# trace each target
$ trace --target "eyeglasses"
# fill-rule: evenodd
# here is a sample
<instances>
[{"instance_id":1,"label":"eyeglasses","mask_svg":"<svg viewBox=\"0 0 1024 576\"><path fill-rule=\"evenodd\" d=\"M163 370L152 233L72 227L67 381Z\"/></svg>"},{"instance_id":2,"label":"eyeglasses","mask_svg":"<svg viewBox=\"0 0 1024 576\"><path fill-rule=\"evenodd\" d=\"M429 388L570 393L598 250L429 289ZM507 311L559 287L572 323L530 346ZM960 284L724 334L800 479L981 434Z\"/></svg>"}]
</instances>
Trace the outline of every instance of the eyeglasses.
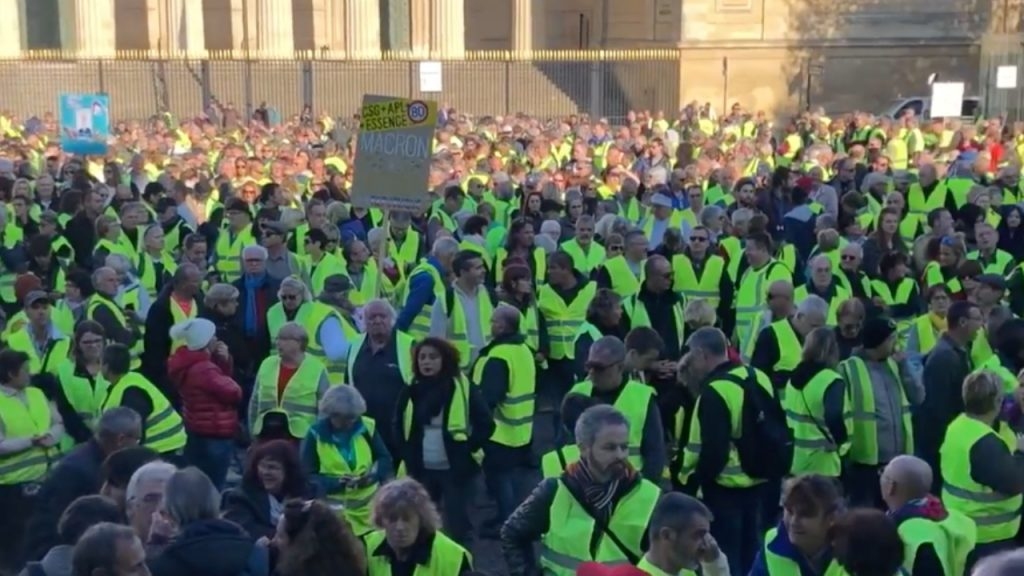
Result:
<instances>
[{"instance_id":1,"label":"eyeglasses","mask_svg":"<svg viewBox=\"0 0 1024 576\"><path fill-rule=\"evenodd\" d=\"M707 242L708 238L701 236L691 236L690 241L693 242Z\"/></svg>"},{"instance_id":2,"label":"eyeglasses","mask_svg":"<svg viewBox=\"0 0 1024 576\"><path fill-rule=\"evenodd\" d=\"M844 261L852 261L856 260L856 256L852 255L842 255L841 258Z\"/></svg>"},{"instance_id":3,"label":"eyeglasses","mask_svg":"<svg viewBox=\"0 0 1024 576\"><path fill-rule=\"evenodd\" d=\"M621 251L624 249L624 245L610 245L608 248L609 251Z\"/></svg>"},{"instance_id":4,"label":"eyeglasses","mask_svg":"<svg viewBox=\"0 0 1024 576\"><path fill-rule=\"evenodd\" d=\"M286 294L282 294L279 298L284 301L291 301L298 300L299 296L298 295Z\"/></svg>"}]
</instances>

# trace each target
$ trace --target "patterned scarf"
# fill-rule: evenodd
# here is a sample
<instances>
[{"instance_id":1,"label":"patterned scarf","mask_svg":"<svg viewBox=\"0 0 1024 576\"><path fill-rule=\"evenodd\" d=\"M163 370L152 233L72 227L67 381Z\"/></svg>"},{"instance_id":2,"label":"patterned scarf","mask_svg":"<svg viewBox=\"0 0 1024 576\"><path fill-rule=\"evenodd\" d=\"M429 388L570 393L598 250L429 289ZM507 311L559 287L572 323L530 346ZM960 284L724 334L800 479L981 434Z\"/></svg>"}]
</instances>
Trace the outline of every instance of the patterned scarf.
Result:
<instances>
[{"instance_id":1,"label":"patterned scarf","mask_svg":"<svg viewBox=\"0 0 1024 576\"><path fill-rule=\"evenodd\" d=\"M586 505L597 515L606 521L611 517L613 504L622 487L631 485L637 473L628 462L623 474L603 483L596 480L586 461L581 459L580 461L570 464L566 470L567 475L583 496L585 501L581 503Z\"/></svg>"}]
</instances>

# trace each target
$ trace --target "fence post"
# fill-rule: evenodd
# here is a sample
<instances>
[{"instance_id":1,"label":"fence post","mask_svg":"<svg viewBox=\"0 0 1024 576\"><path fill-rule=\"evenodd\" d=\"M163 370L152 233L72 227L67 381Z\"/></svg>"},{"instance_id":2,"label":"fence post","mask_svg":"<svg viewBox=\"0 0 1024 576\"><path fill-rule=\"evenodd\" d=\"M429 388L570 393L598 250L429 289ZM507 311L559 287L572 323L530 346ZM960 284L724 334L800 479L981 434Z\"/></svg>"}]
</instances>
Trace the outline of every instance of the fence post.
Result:
<instances>
[{"instance_id":1,"label":"fence post","mask_svg":"<svg viewBox=\"0 0 1024 576\"><path fill-rule=\"evenodd\" d=\"M306 59L302 64L302 78L303 100L304 106L308 106L312 111L314 103L314 73L312 60Z\"/></svg>"},{"instance_id":2,"label":"fence post","mask_svg":"<svg viewBox=\"0 0 1024 576\"><path fill-rule=\"evenodd\" d=\"M102 59L97 61L97 73L98 89L99 93L106 93L106 87L103 61Z\"/></svg>"},{"instance_id":3,"label":"fence post","mask_svg":"<svg viewBox=\"0 0 1024 576\"><path fill-rule=\"evenodd\" d=\"M604 80L603 60L604 56L602 50L599 58L591 61L590 66L590 93L589 112L592 118L599 118L603 116Z\"/></svg>"},{"instance_id":4,"label":"fence post","mask_svg":"<svg viewBox=\"0 0 1024 576\"><path fill-rule=\"evenodd\" d=\"M202 95L203 111L209 109L213 98L211 80L210 66L209 61L204 59L200 63L200 76Z\"/></svg>"},{"instance_id":5,"label":"fence post","mask_svg":"<svg viewBox=\"0 0 1024 576\"><path fill-rule=\"evenodd\" d=\"M505 102L504 111L506 115L514 114L511 103L512 99L512 69L514 57L511 57L505 61L505 77L504 81L505 87ZM533 65L532 60L529 65Z\"/></svg>"},{"instance_id":6,"label":"fence post","mask_svg":"<svg viewBox=\"0 0 1024 576\"><path fill-rule=\"evenodd\" d=\"M254 110L253 95L252 62L250 54L246 54L244 70L244 85L246 113L246 123L252 118Z\"/></svg>"}]
</instances>

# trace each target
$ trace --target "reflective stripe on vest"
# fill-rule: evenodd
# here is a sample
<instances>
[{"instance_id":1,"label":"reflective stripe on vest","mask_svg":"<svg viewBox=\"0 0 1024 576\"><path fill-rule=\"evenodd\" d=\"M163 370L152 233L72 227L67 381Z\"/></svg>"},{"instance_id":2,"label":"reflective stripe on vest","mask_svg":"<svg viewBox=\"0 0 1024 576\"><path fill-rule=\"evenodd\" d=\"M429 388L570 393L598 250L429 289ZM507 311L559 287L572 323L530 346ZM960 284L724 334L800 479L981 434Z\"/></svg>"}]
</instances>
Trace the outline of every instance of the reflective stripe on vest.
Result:
<instances>
[{"instance_id":1,"label":"reflective stripe on vest","mask_svg":"<svg viewBox=\"0 0 1024 576\"><path fill-rule=\"evenodd\" d=\"M629 423L629 460L635 469L639 470L643 468L643 461L641 455L641 448L646 420L650 404L653 400L654 393L652 388L643 383L631 379L622 388L613 406L624 415ZM570 390L570 394L578 394L589 397L593 397L593 385L588 379L577 384Z\"/></svg>"},{"instance_id":2,"label":"reflective stripe on vest","mask_svg":"<svg viewBox=\"0 0 1024 576\"><path fill-rule=\"evenodd\" d=\"M586 320L587 308L597 292L596 283L588 281L577 293L574 299L570 302L565 302L552 287L547 285L541 286L538 292L538 307L545 320L550 344L550 352L549 357L554 360L574 357L574 345L578 329Z\"/></svg>"},{"instance_id":3,"label":"reflective stripe on vest","mask_svg":"<svg viewBox=\"0 0 1024 576\"><path fill-rule=\"evenodd\" d=\"M315 423L318 413L318 399L317 395L321 379L326 372L322 363L317 359L307 354L288 382L279 399L278 384L280 368L280 356L273 355L264 360L258 371L255 390L256 398L256 415L254 419L253 433L257 436L261 433L265 417L271 413L282 414L287 418L289 433L293 438L304 439L310 427Z\"/></svg>"},{"instance_id":4,"label":"reflective stripe on vest","mask_svg":"<svg viewBox=\"0 0 1024 576\"><path fill-rule=\"evenodd\" d=\"M487 346L474 366L473 375L473 382L478 385L483 384L486 364L491 360L504 363L509 376L507 395L494 409L493 414L495 429L490 440L498 444L511 447L520 447L529 445L532 440L535 402L536 366L532 350L524 343L499 343Z\"/></svg>"},{"instance_id":5,"label":"reflective stripe on vest","mask_svg":"<svg viewBox=\"0 0 1024 576\"><path fill-rule=\"evenodd\" d=\"M853 434L851 440L850 459L855 463L874 466L879 464L878 451L877 418L890 415L876 415L876 405L873 384L865 361L855 355L841 363L839 369L847 384L853 423ZM913 432L911 421L910 406L906 397L895 361L889 358L886 364L892 378L897 382L900 396L901 424L903 432L904 446L898 453L913 454Z\"/></svg>"},{"instance_id":6,"label":"reflective stripe on vest","mask_svg":"<svg viewBox=\"0 0 1024 576\"><path fill-rule=\"evenodd\" d=\"M976 443L992 436L996 437L1006 445L1008 453L1015 448L1016 438L1007 424L1001 423L998 432L991 426L961 413L948 426L940 452L941 471L943 482L941 498L946 507L961 512L973 520L977 529L977 544L983 544L1012 539L1017 533L1020 526L1022 495L1007 496L973 480L970 453Z\"/></svg>"},{"instance_id":7,"label":"reflective stripe on vest","mask_svg":"<svg viewBox=\"0 0 1024 576\"><path fill-rule=\"evenodd\" d=\"M50 405L41 389L30 386L24 389L24 401L0 392L0 418L3 422L5 438L31 438L47 433L51 425L51 416ZM57 450L33 446L27 450L15 454L0 456L0 485L7 486L42 480L49 467L50 459L48 452Z\"/></svg>"}]
</instances>

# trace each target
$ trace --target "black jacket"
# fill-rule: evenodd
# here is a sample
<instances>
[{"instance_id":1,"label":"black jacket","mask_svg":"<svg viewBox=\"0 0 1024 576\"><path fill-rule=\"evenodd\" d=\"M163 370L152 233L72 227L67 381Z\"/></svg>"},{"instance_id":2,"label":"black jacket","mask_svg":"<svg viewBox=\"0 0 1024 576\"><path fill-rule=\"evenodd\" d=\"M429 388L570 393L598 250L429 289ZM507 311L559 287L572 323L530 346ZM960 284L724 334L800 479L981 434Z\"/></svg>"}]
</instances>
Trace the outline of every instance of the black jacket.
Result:
<instances>
[{"instance_id":1,"label":"black jacket","mask_svg":"<svg viewBox=\"0 0 1024 576\"><path fill-rule=\"evenodd\" d=\"M484 447L494 431L495 424L483 396L477 387L471 385L469 389L469 411L467 418L470 430L468 442L456 442L447 430L451 399L445 404L443 418L445 450L453 473L460 476L473 474L479 469L478 465L472 456L473 452ZM422 455L423 433L427 423L412 399L412 389L420 384L415 382L400 393L397 403L395 416L392 420L393 436L398 444L395 459L396 463L400 460L406 463L406 468L410 475L414 476L423 470ZM413 402L413 416L410 437L406 439L403 427L405 409Z\"/></svg>"},{"instance_id":2,"label":"black jacket","mask_svg":"<svg viewBox=\"0 0 1024 576\"><path fill-rule=\"evenodd\" d=\"M225 343L232 357L234 366L234 379L241 384L250 382L254 379L257 366L256 361L257 357L249 352L241 324L235 316L224 316L213 310L203 307L200 312L200 317L210 320L216 327L216 336L218 340Z\"/></svg>"},{"instance_id":3,"label":"black jacket","mask_svg":"<svg viewBox=\"0 0 1024 576\"><path fill-rule=\"evenodd\" d=\"M269 555L267 548L255 544L238 525L225 520L213 519L199 521L186 525L180 534L157 556L147 562L153 576L268 576L270 571Z\"/></svg>"},{"instance_id":4,"label":"black jacket","mask_svg":"<svg viewBox=\"0 0 1024 576\"><path fill-rule=\"evenodd\" d=\"M47 477L40 489L33 513L29 519L26 529L26 547L29 559L38 561L55 545L60 544L57 529L58 521L65 510L77 497L99 493L102 483L102 465L106 456L97 442L93 439L76 447L60 461Z\"/></svg>"},{"instance_id":5,"label":"black jacket","mask_svg":"<svg viewBox=\"0 0 1024 576\"><path fill-rule=\"evenodd\" d=\"M269 496L261 487L244 481L240 486L226 491L223 496L221 507L223 514L223 518L240 526L249 536L254 541L262 537L273 538L276 531L276 524L271 521ZM292 496L298 498L312 498L316 496L314 488L310 485L305 493Z\"/></svg>"},{"instance_id":6,"label":"black jacket","mask_svg":"<svg viewBox=\"0 0 1024 576\"><path fill-rule=\"evenodd\" d=\"M167 361L172 352L171 347L172 343L169 333L170 328L174 325L174 319L171 310L171 286L167 285L153 302L148 312L145 323L144 348L141 357L141 371L149 380L160 388L171 400L176 407L181 405L177 393L169 383L167 375ZM194 306L200 306L201 298L198 294L194 299Z\"/></svg>"},{"instance_id":7,"label":"black jacket","mask_svg":"<svg viewBox=\"0 0 1024 576\"><path fill-rule=\"evenodd\" d=\"M534 556L534 544L552 529L550 510L560 483L566 481L567 475L563 474L560 478L551 478L542 480L528 497L512 514L501 529L501 545L510 576L526 576L535 573L536 560ZM613 497L616 502L613 507L617 505L619 500L625 497L642 478L636 474L631 482L621 482L618 489ZM640 547L645 552L648 548L648 530L644 529Z\"/></svg>"},{"instance_id":8,"label":"black jacket","mask_svg":"<svg viewBox=\"0 0 1024 576\"><path fill-rule=\"evenodd\" d=\"M949 423L964 410L962 395L962 383L971 370L971 364L968 351L958 346L947 334L943 334L927 357L924 367L922 379L925 390L924 401L912 415L915 448L921 458L930 464L933 470L940 470L939 451ZM941 474L935 474L933 480L933 492L940 493L941 483Z\"/></svg>"}]
</instances>

